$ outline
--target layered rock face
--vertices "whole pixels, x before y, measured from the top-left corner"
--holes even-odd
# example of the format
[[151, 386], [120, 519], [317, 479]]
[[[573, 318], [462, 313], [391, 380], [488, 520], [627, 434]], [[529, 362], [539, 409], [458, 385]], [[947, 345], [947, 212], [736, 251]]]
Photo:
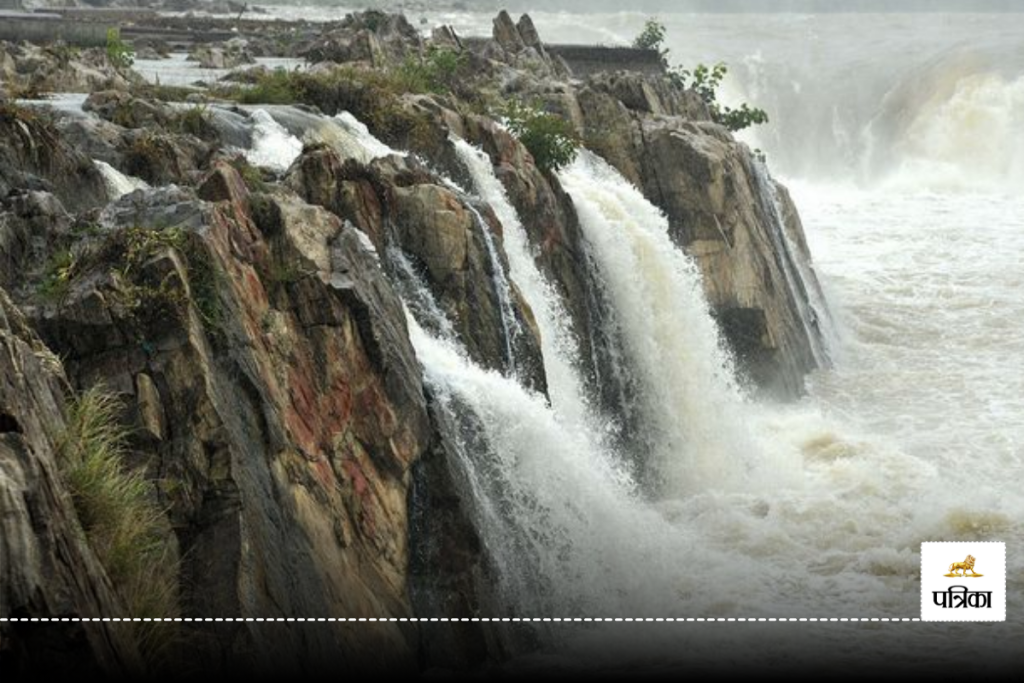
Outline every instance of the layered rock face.
[[[406, 499], [410, 467], [428, 447], [430, 429], [418, 364], [408, 340], [402, 308], [378, 264], [351, 227], [322, 210], [287, 197], [252, 197], [232, 167], [218, 164], [195, 193], [172, 188], [133, 194], [107, 207], [99, 219], [103, 231], [61, 302], [34, 309], [36, 325], [81, 387], [102, 382], [122, 396], [135, 420], [139, 454], [153, 475], [180, 546], [184, 615], [301, 616], [343, 617], [411, 614], [405, 590], [408, 549]], [[196, 649], [209, 666], [251, 667], [251, 671], [325, 671], [334, 666], [381, 669], [412, 667], [414, 648], [396, 625], [337, 626], [294, 630], [240, 624], [210, 628]]]
[[4, 290], [0, 289], [0, 524], [0, 603], [3, 617], [26, 620], [0, 623], [0, 650], [5, 676], [16, 677], [45, 674], [100, 675], [138, 675], [144, 670], [138, 652], [125, 627], [101, 622], [31, 623], [32, 618], [76, 617], [122, 614], [122, 605], [103, 568], [82, 535], [69, 492], [58, 471], [57, 444], [65, 423], [63, 408], [67, 385], [59, 360], [38, 338]]
[[[58, 471], [54, 449], [64, 426], [63, 404], [74, 393], [100, 384], [119, 398], [131, 435], [131, 464], [143, 467], [174, 537], [182, 617], [471, 617], [487, 612], [488, 558], [450, 464], [438, 402], [426, 388], [405, 313], [426, 290], [475, 365], [514, 378], [542, 397], [547, 390], [540, 332], [525, 299], [510, 277], [501, 221], [478, 197], [448, 135], [458, 135], [486, 152], [529, 237], [539, 268], [561, 298], [579, 351], [580, 374], [603, 411], [624, 420], [636, 386], [614, 361], [621, 343], [605, 324], [609, 305], [573, 204], [554, 172], [539, 169], [528, 149], [482, 109], [488, 99], [537, 98], [573, 122], [582, 138], [668, 215], [674, 240], [696, 259], [726, 339], [754, 384], [777, 395], [795, 396], [815, 363], [813, 334], [799, 304], [817, 284], [792, 277], [809, 258], [795, 209], [746, 148], [711, 120], [701, 98], [663, 78], [620, 73], [573, 80], [565, 65], [548, 53], [529, 19], [496, 18], [493, 39], [467, 46], [449, 28], [426, 43], [404, 19], [370, 12], [347, 20], [309, 48], [328, 84], [312, 101], [332, 116], [356, 100], [350, 61], [376, 70], [439, 46], [462, 55], [459, 67], [477, 76], [446, 93], [385, 93], [392, 108], [363, 117], [378, 136], [418, 154], [353, 155], [316, 132], [327, 117], [305, 108], [284, 108], [276, 117], [307, 143], [287, 171], [253, 168], [233, 150], [253, 145], [252, 109], [189, 110], [117, 90], [90, 95], [83, 115], [49, 121], [24, 108], [0, 104], [0, 283], [12, 296], [0, 296], [0, 526], [0, 616], [120, 616], [123, 598], [83, 536]], [[390, 622], [286, 625], [239, 621], [189, 624], [168, 665], [175, 671], [306, 674], [471, 666], [505, 653], [493, 630], [469, 622], [447, 629]], [[122, 673], [156, 670], [129, 634], [96, 622], [56, 631], [7, 623], [0, 632], [4, 672], [35, 673], [53, 651], [52, 665]], [[117, 198], [91, 158], [155, 185]]]

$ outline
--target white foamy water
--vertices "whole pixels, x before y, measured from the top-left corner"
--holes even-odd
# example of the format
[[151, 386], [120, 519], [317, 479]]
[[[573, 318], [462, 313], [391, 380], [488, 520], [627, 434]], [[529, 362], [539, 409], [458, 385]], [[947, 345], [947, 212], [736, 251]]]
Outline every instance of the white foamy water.
[[559, 177], [574, 200], [584, 234], [591, 245], [623, 330], [633, 371], [640, 373], [644, 405], [658, 469], [666, 491], [676, 495], [701, 491], [710, 486], [729, 489], [740, 487], [761, 467], [758, 449], [748, 437], [742, 396], [735, 382], [732, 362], [720, 345], [717, 328], [711, 318], [696, 265], [673, 245], [668, 233], [668, 220], [612, 167], [586, 151]]
[[489, 203], [503, 225], [504, 248], [508, 258], [511, 276], [518, 286], [531, 309], [541, 331], [541, 342], [549, 390], [554, 408], [574, 423], [596, 426], [579, 378], [578, 346], [572, 336], [568, 316], [552, 287], [537, 267], [532, 247], [525, 230], [515, 210], [510, 204], [501, 183], [494, 174], [489, 157], [480, 150], [461, 139], [456, 139], [454, 143], [459, 156], [469, 171], [478, 194]]
[[138, 189], [146, 189], [150, 187], [145, 181], [133, 176], [128, 176], [122, 173], [104, 161], [94, 159], [94, 163], [103, 176], [108, 188], [109, 193], [111, 200], [115, 200], [125, 195]]
[[254, 123], [252, 147], [246, 151], [246, 159], [254, 165], [265, 166], [279, 172], [285, 172], [293, 161], [301, 154], [303, 146], [302, 141], [290, 133], [268, 113], [262, 109], [256, 109], [251, 116]]

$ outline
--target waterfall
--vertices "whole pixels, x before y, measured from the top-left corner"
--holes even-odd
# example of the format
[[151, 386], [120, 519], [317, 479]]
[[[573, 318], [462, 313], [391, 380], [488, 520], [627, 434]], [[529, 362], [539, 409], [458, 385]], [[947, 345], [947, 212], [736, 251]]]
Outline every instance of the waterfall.
[[[516, 287], [534, 312], [541, 336], [552, 401], [522, 385], [516, 376], [485, 369], [472, 360], [420, 274], [395, 243], [384, 252], [384, 264], [406, 305], [410, 338], [423, 368], [449, 466], [481, 540], [500, 616], [674, 615], [713, 609], [710, 594], [682, 601], [672, 597], [695, 592], [692, 568], [678, 562], [702, 545], [698, 531], [673, 523], [662, 504], [652, 504], [620, 445], [605, 437], [588, 399], [564, 305], [537, 267], [527, 234], [485, 155], [464, 141], [452, 140], [476, 190], [502, 222], [509, 269], [492, 283], [500, 291]], [[698, 269], [670, 240], [666, 218], [616, 171], [586, 151], [560, 178], [576, 205], [593, 264], [624, 341], [622, 368], [633, 375], [650, 433], [662, 497], [677, 500], [695, 493], [742, 488], [748, 479], [769, 477], [757, 461], [768, 460], [745, 426], [753, 419], [708, 309]], [[714, 567], [729, 565], [713, 548], [699, 550]], [[496, 242], [487, 246], [496, 278], [502, 262]]]
[[115, 200], [125, 195], [138, 189], [148, 189], [149, 185], [144, 181], [135, 177], [125, 175], [106, 162], [99, 160], [92, 160], [101, 173], [106, 183], [111, 200]]
[[757, 190], [763, 210], [770, 222], [766, 227], [772, 241], [773, 250], [805, 333], [816, 363], [820, 368], [830, 365], [829, 348], [825, 340], [836, 337], [827, 306], [805, 259], [794, 257], [796, 250], [786, 229], [779, 204], [778, 191], [763, 162], [754, 158], [751, 165], [757, 184]]
[[506, 357], [506, 366], [511, 374], [515, 374], [517, 365], [515, 354], [516, 341], [523, 333], [521, 324], [515, 313], [512, 288], [506, 273], [489, 226], [487, 222], [476, 208], [469, 203], [465, 204], [474, 217], [474, 224], [479, 229], [487, 253], [491, 274], [492, 284], [498, 303], [502, 326]]
[[268, 113], [262, 109], [258, 109], [252, 112], [252, 118], [254, 122], [252, 146], [246, 153], [247, 160], [254, 165], [267, 167], [277, 172], [285, 172], [302, 151], [303, 145], [299, 139], [290, 133]]
[[667, 218], [607, 163], [584, 149], [571, 167], [560, 173], [560, 179], [573, 198], [585, 237], [590, 245], [622, 329], [630, 366], [638, 373], [659, 488], [663, 495], [684, 495], [710, 488], [740, 488], [755, 475], [759, 450], [744, 426], [748, 423], [743, 396], [735, 380], [731, 359], [723, 348], [705, 298], [698, 267], [670, 241]]
[[459, 159], [465, 164], [477, 192], [492, 208], [503, 225], [504, 244], [511, 276], [534, 315], [541, 334], [541, 344], [549, 392], [554, 408], [575, 424], [594, 424], [589, 415], [589, 406], [579, 375], [578, 347], [569, 325], [569, 316], [553, 288], [537, 267], [526, 231], [515, 210], [510, 204], [503, 187], [495, 175], [489, 156], [462, 139], [452, 137]]
[[404, 155], [404, 153], [396, 151], [373, 136], [366, 125], [357, 119], [350, 112], [344, 111], [333, 117], [333, 122], [350, 136], [351, 144], [344, 149], [350, 150], [350, 155], [360, 159], [361, 161], [368, 162], [376, 158], [397, 154]]
[[[664, 614], [664, 596], [681, 580], [669, 561], [675, 552], [664, 552], [666, 543], [683, 552], [688, 543], [684, 533], [669, 533], [668, 523], [638, 497], [630, 475], [587, 428], [568, 423], [539, 395], [526, 389], [514, 379], [475, 365], [456, 340], [425, 331], [426, 324], [441, 328], [445, 325], [436, 319], [421, 325], [415, 316], [409, 315], [410, 336], [438, 409], [446, 417], [440, 422], [450, 463], [468, 490], [464, 491], [497, 582], [496, 593], [503, 616]], [[432, 296], [423, 283], [413, 284], [420, 312], [441, 310], [426, 303]], [[642, 567], [636, 567], [636, 557], [647, 558]]]

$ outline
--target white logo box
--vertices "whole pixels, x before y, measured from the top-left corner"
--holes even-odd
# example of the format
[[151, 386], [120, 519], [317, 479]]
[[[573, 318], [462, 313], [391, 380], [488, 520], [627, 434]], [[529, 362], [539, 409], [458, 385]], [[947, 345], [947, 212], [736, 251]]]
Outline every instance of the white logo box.
[[[922, 542], [921, 547], [921, 620], [926, 621], [1006, 621], [1006, 593], [1005, 542], [988, 542], [958, 541], [954, 542]], [[957, 576], [947, 576], [953, 563], [963, 563], [969, 555], [975, 558], [973, 571], [982, 576], [974, 576], [970, 570], [956, 569]]]

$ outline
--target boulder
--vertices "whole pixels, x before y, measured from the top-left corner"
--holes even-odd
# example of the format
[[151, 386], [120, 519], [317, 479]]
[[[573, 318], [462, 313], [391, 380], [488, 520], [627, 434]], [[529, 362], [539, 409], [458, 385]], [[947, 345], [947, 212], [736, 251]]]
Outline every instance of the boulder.
[[107, 199], [106, 185], [102, 175], [91, 160], [63, 139], [52, 121], [44, 115], [26, 107], [8, 103], [0, 105], [0, 197], [12, 191], [26, 189], [50, 192], [57, 196], [68, 209], [74, 211], [91, 208], [104, 204]]
[[247, 40], [235, 38], [220, 45], [211, 45], [203, 44], [197, 45], [190, 51], [188, 59], [192, 61], [198, 61], [201, 69], [232, 69], [242, 66], [255, 64], [256, 60], [249, 50]]
[[[356, 226], [369, 237], [381, 254], [394, 247], [404, 253], [416, 274], [421, 277], [472, 356], [481, 365], [504, 372], [517, 371], [530, 386], [542, 392], [546, 389], [539, 339], [532, 323], [532, 315], [514, 285], [509, 292], [511, 311], [503, 311], [499, 268], [507, 275], [508, 266], [501, 248], [501, 225], [488, 206], [479, 205], [444, 182], [413, 158], [391, 156], [364, 165], [352, 159], [343, 163], [334, 151], [324, 146], [307, 148], [290, 170], [287, 183], [308, 201], [325, 207]], [[487, 243], [488, 236], [495, 246], [496, 262], [492, 259]], [[513, 365], [516, 358], [522, 359], [522, 368]]]

